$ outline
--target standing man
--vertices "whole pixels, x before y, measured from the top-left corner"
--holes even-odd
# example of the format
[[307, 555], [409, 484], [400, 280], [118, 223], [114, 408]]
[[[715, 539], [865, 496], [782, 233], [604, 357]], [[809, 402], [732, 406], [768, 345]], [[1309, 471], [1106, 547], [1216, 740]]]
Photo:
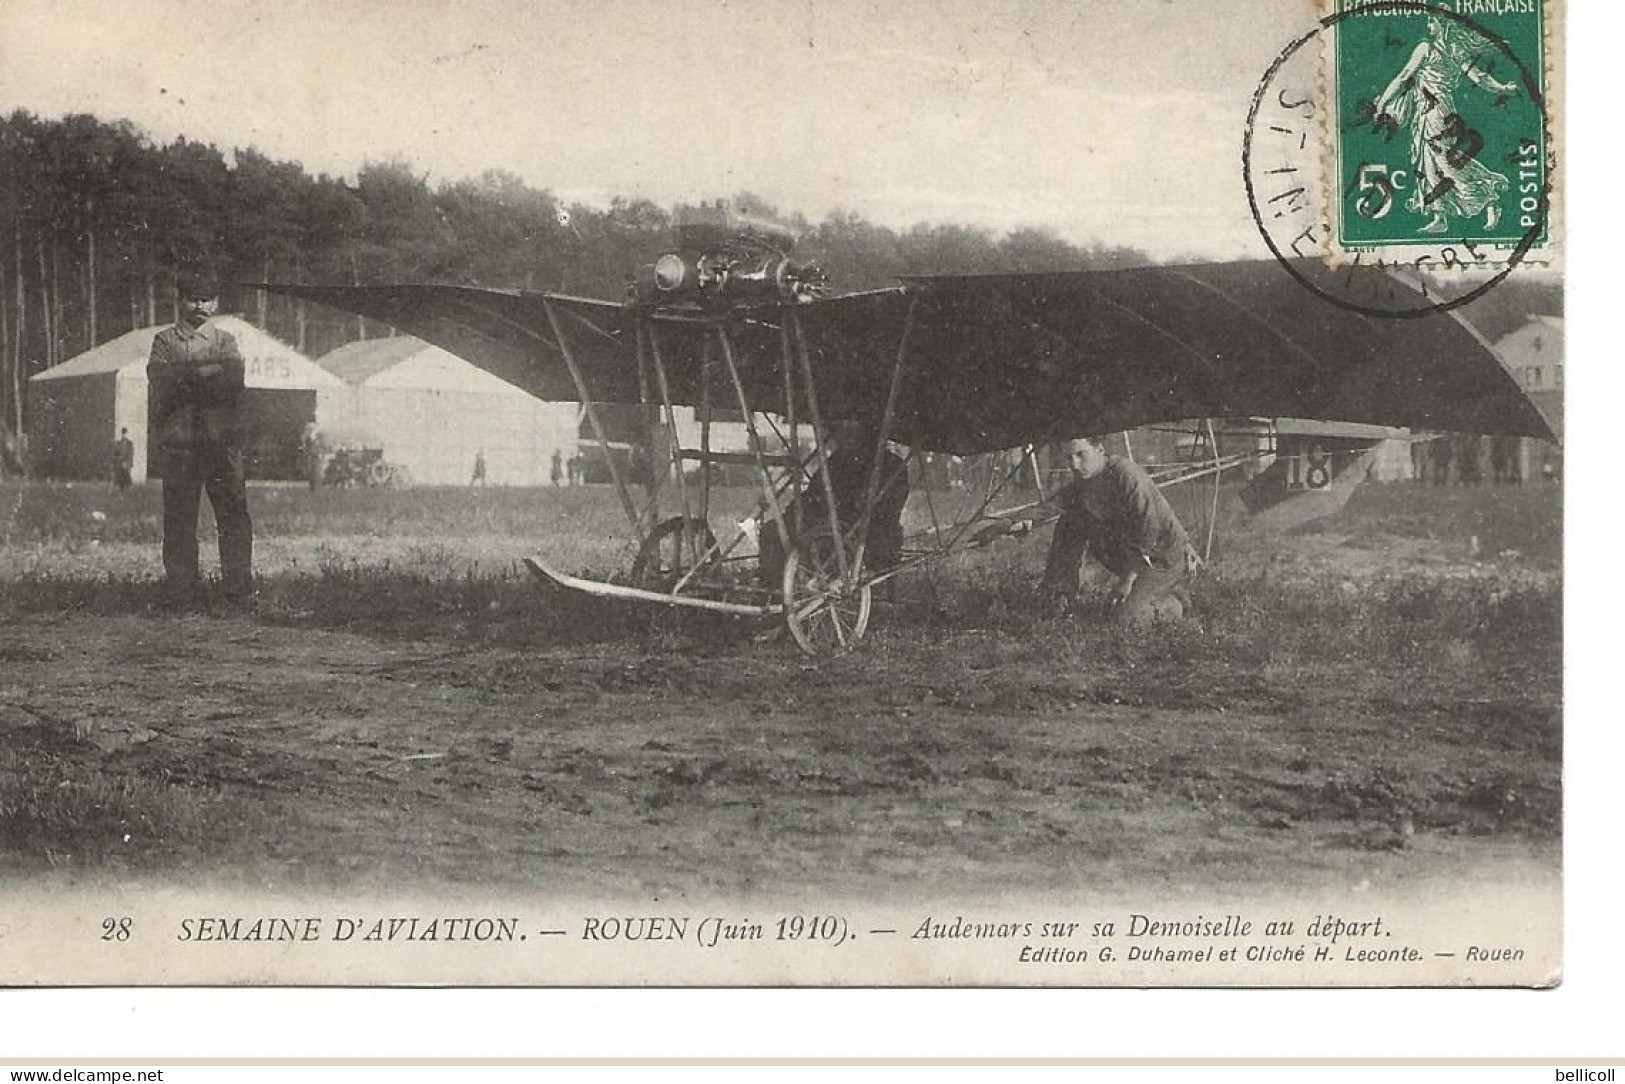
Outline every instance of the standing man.
[[1518, 484], [1523, 483], [1522, 468], [1522, 438], [1508, 435], [1498, 435], [1493, 438], [1493, 457], [1499, 461], [1497, 468], [1497, 483]]
[[1463, 433], [1454, 437], [1458, 444], [1456, 451], [1457, 473], [1457, 483], [1462, 486], [1475, 487], [1482, 481], [1481, 453], [1481, 439], [1479, 435]]
[[1424, 483], [1426, 479], [1430, 453], [1429, 442], [1413, 436], [1409, 449], [1412, 466], [1412, 481], [1418, 484]]
[[470, 483], [470, 486], [485, 486], [487, 482], [486, 465], [486, 460], [482, 449], [476, 451]]
[[1066, 442], [1065, 449], [1071, 480], [1055, 499], [1063, 510], [1051, 542], [1043, 584], [1065, 602], [1077, 594], [1080, 565], [1086, 551], [1118, 578], [1107, 599], [1113, 620], [1122, 625], [1154, 619], [1174, 619], [1182, 616], [1185, 608], [1174, 591], [1201, 562], [1171, 506], [1145, 470], [1126, 457], [1108, 455], [1097, 441], [1084, 438]]
[[561, 449], [555, 448], [551, 456], [550, 479], [551, 483], [555, 488], [561, 485], [564, 478], [563, 458]]
[[1437, 486], [1449, 485], [1450, 471], [1454, 450], [1454, 437], [1449, 434], [1435, 436], [1431, 443], [1432, 483]]
[[134, 445], [128, 434], [128, 428], [121, 428], [119, 439], [113, 443], [112, 454], [112, 477], [115, 488], [120, 492], [126, 491], [131, 487], [134, 458]]
[[322, 483], [325, 465], [324, 443], [325, 439], [313, 418], [304, 425], [300, 440], [300, 451], [309, 489], [313, 491], [319, 489]]
[[198, 568], [197, 519], [201, 491], [207, 492], [216, 519], [222, 579], [227, 600], [242, 607], [253, 603], [252, 526], [247, 502], [240, 416], [246, 367], [234, 337], [207, 323], [218, 309], [218, 289], [210, 277], [190, 274], [177, 280], [180, 322], [157, 333], [147, 366], [151, 427], [161, 455], [163, 509], [163, 560], [171, 603], [194, 603], [202, 592]]

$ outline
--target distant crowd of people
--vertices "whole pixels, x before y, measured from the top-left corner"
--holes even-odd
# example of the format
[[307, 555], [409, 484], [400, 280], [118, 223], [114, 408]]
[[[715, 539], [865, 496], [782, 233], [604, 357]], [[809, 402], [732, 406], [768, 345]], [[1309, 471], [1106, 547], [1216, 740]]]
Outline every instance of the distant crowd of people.
[[552, 454], [550, 470], [550, 480], [552, 485], [557, 486], [565, 485], [574, 486], [585, 484], [587, 471], [587, 460], [585, 455], [578, 453], [566, 459], [561, 450], [556, 448]]
[[1542, 444], [1532, 447], [1530, 456], [1525, 456], [1522, 438], [1511, 436], [1486, 436], [1452, 433], [1412, 442], [1412, 480], [1422, 484], [1467, 486], [1517, 484], [1537, 478], [1547, 481], [1557, 481], [1561, 472], [1559, 454], [1554, 446]]

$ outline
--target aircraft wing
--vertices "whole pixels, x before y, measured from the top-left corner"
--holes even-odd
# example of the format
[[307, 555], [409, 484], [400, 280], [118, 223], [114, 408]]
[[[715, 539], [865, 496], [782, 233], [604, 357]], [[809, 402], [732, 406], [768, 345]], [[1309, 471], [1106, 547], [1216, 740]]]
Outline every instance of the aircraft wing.
[[[897, 440], [922, 449], [967, 454], [1198, 417], [1266, 416], [1552, 438], [1551, 428], [1484, 341], [1454, 314], [1434, 312], [1408, 319], [1372, 317], [1331, 303], [1304, 288], [1273, 260], [1078, 272], [909, 278], [900, 288], [816, 300], [796, 307], [824, 417], [880, 415], [910, 308], [909, 364], [894, 430]], [[639, 402], [635, 328], [629, 310], [612, 302], [451, 286], [314, 287], [267, 286], [272, 290], [364, 314], [436, 343], [543, 399], [579, 399], [543, 306], [550, 301], [595, 402]], [[737, 391], [716, 366], [717, 342], [694, 320], [657, 315], [654, 332], [674, 403], [738, 409]], [[731, 339], [746, 400], [754, 410], [782, 411], [784, 329], [770, 313], [734, 321]], [[1335, 283], [1335, 273], [1307, 260], [1296, 270]], [[1395, 278], [1393, 290], [1414, 289]]]
[[[1338, 306], [1305, 289], [1272, 260], [1046, 274], [911, 278], [904, 291], [919, 302], [909, 354], [918, 359], [904, 394], [898, 439], [927, 448], [964, 454], [1195, 417], [1268, 416], [1551, 438], [1551, 428], [1487, 344], [1453, 313], [1432, 312], [1410, 319], [1378, 318]], [[898, 339], [905, 300], [896, 299], [889, 333], [860, 331], [878, 301], [863, 302], [848, 313], [809, 313], [802, 318], [821, 337]], [[1332, 271], [1308, 261], [1298, 271], [1336, 282]], [[1395, 291], [1412, 288], [1395, 278]], [[876, 340], [870, 356], [884, 352]]]
[[286, 284], [255, 284], [260, 289], [315, 302], [376, 320], [441, 347], [537, 397], [550, 400], [576, 401], [580, 398], [543, 305], [544, 298], [551, 301], [579, 368], [590, 373], [595, 399], [606, 402], [639, 402], [634, 332], [623, 305], [597, 300], [475, 287], [434, 285], [324, 286]]

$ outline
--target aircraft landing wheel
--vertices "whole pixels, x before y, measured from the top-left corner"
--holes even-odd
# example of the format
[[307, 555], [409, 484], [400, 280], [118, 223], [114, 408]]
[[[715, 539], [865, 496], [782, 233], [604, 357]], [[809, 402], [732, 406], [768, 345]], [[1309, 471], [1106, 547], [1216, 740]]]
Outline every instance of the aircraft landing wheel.
[[706, 557], [716, 546], [716, 538], [703, 519], [677, 516], [663, 521], [650, 533], [641, 547], [632, 567], [632, 582], [636, 586], [652, 590], [665, 590], [675, 585], [682, 577], [695, 568], [697, 560], [704, 565]]
[[833, 538], [829, 533], [814, 533], [802, 540], [787, 557], [783, 577], [783, 594], [786, 622], [792, 637], [804, 653], [817, 658], [824, 658], [853, 649], [867, 629], [872, 603], [871, 586], [860, 579], [859, 570], [849, 568], [849, 576], [843, 580]]

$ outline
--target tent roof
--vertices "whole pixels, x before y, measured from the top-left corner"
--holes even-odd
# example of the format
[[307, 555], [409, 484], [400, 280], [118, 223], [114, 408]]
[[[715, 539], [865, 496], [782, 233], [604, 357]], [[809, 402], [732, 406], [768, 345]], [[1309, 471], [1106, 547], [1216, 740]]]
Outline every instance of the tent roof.
[[362, 384], [377, 374], [395, 366], [429, 346], [425, 342], [412, 336], [399, 335], [390, 337], [356, 341], [340, 346], [317, 359], [317, 364], [347, 384]]
[[318, 364], [350, 385], [466, 392], [495, 395], [517, 395], [531, 398], [527, 392], [444, 349], [407, 334], [355, 342], [341, 346], [318, 359]]
[[145, 364], [152, 342], [161, 327], [135, 329], [80, 354], [32, 377], [35, 382], [112, 373], [136, 364]]
[[[235, 336], [246, 363], [246, 383], [251, 387], [308, 389], [336, 386], [341, 382], [293, 348], [240, 317], [228, 315], [215, 318], [212, 323]], [[167, 324], [133, 330], [82, 353], [31, 378], [35, 382], [120, 373], [132, 369], [140, 369], [143, 376], [154, 338]]]

